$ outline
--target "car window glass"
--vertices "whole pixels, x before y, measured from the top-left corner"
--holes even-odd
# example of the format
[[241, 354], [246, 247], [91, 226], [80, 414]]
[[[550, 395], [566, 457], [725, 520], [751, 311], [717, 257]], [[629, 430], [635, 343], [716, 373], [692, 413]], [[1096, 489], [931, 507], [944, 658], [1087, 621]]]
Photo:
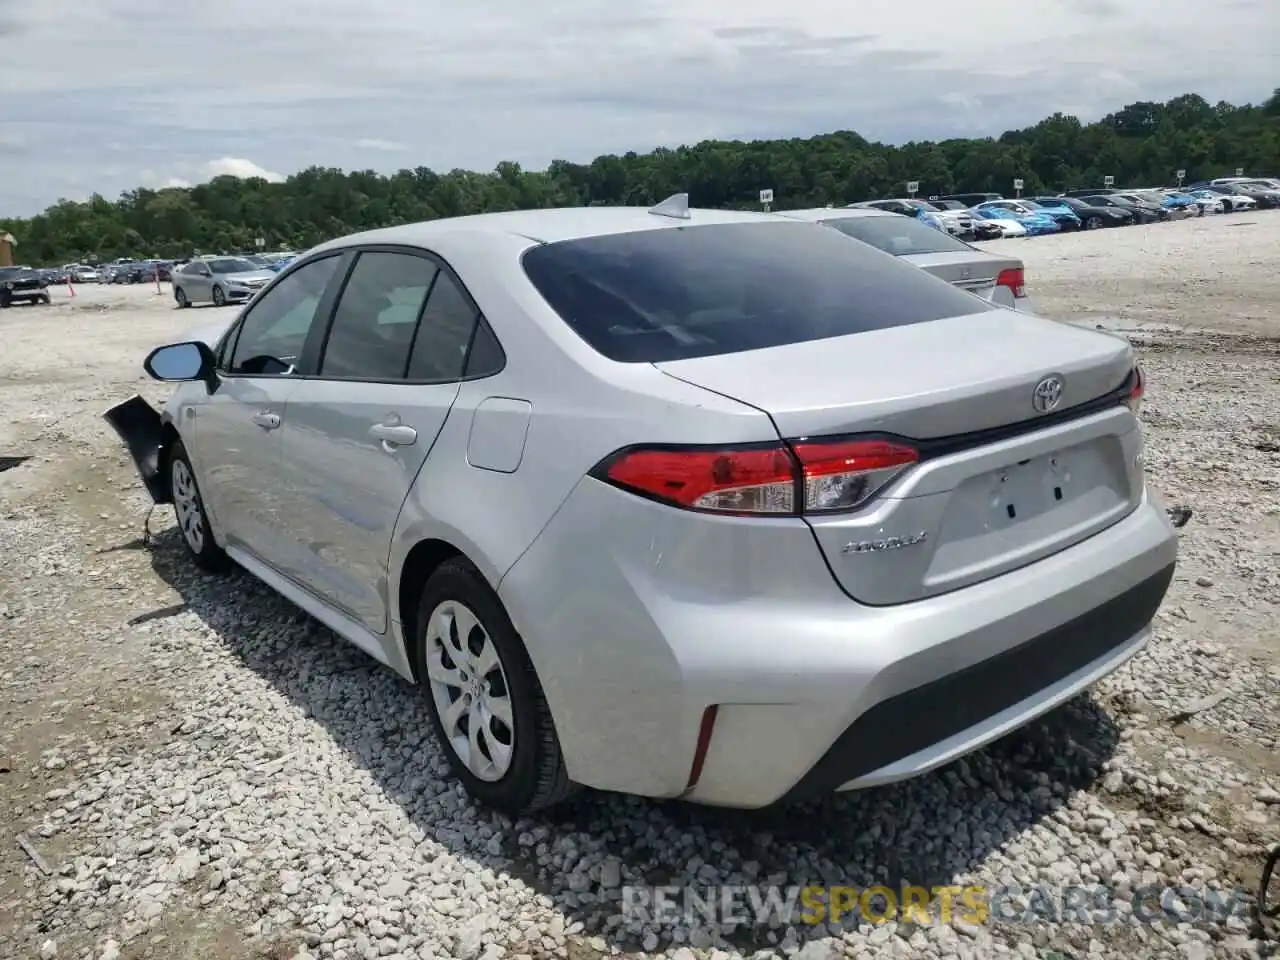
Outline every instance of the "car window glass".
[[866, 216], [833, 218], [825, 222], [829, 227], [897, 256], [913, 254], [952, 252], [971, 252], [972, 248], [948, 234], [927, 225], [916, 219], [901, 217]]
[[404, 378], [420, 312], [438, 270], [432, 260], [410, 254], [389, 252], [363, 252], [358, 258], [339, 300], [324, 351], [319, 373], [326, 377], [380, 380], [399, 380]]
[[467, 355], [467, 351], [477, 319], [478, 311], [448, 273], [441, 272], [431, 290], [413, 348], [408, 375], [410, 380], [445, 381], [461, 378]]
[[290, 369], [300, 356], [318, 306], [341, 258], [335, 255], [311, 262], [286, 276], [254, 303], [243, 318], [228, 373], [233, 374], [281, 374]]
[[521, 262], [533, 285], [570, 328], [605, 357], [620, 362], [660, 362], [719, 355], [844, 336], [997, 309], [912, 265], [818, 224], [779, 221], [704, 225], [639, 231], [542, 244], [526, 251]]
[[505, 356], [499, 343], [486, 322], [480, 318], [468, 356], [465, 375], [471, 378], [489, 376], [498, 372], [504, 367]]

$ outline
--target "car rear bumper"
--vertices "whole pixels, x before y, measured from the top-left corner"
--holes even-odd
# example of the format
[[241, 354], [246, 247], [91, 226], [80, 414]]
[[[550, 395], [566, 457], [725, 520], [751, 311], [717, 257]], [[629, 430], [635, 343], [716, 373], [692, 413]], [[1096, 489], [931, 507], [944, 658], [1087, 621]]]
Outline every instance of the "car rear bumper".
[[1124, 520], [1078, 545], [1010, 574], [912, 604], [881, 608], [860, 606], [840, 591], [803, 522], [785, 520], [748, 522], [681, 512], [631, 496], [593, 480], [582, 481], [533, 545], [502, 580], [498, 590], [527, 644], [552, 710], [570, 777], [595, 788], [744, 808], [899, 780], [931, 770], [1016, 729], [1084, 690], [1135, 654], [1149, 638], [1149, 623], [1167, 589], [1176, 559], [1176, 535], [1154, 493]]

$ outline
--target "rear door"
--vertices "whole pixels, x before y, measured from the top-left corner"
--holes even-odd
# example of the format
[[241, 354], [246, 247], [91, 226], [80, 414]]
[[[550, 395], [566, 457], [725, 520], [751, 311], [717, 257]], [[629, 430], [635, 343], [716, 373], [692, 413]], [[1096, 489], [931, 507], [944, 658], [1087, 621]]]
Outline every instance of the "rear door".
[[211, 300], [212, 275], [209, 269], [203, 262], [193, 262], [188, 264], [184, 270], [182, 281], [182, 287], [189, 301], [195, 302]]
[[290, 397], [283, 435], [284, 497], [290, 543], [282, 572], [377, 634], [387, 627], [387, 563], [394, 524], [410, 487], [434, 445], [456, 397], [479, 313], [463, 286], [441, 261], [415, 248], [376, 247], [360, 251], [340, 295], [318, 359], [318, 376], [300, 380]]

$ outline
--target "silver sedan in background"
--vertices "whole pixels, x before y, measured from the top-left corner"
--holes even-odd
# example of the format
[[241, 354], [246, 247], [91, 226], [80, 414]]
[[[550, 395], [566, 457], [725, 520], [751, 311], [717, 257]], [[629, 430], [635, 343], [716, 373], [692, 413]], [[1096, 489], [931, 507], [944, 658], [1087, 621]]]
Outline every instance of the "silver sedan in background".
[[174, 298], [180, 307], [188, 307], [194, 303], [207, 302], [220, 306], [230, 303], [248, 300], [275, 277], [275, 273], [246, 259], [238, 257], [209, 257], [194, 259], [172, 271], [171, 276]]
[[781, 211], [780, 216], [822, 224], [900, 258], [954, 285], [996, 304], [1028, 312], [1033, 312], [1025, 287], [1025, 266], [1019, 258], [991, 254], [915, 219], [874, 209], [845, 207]]

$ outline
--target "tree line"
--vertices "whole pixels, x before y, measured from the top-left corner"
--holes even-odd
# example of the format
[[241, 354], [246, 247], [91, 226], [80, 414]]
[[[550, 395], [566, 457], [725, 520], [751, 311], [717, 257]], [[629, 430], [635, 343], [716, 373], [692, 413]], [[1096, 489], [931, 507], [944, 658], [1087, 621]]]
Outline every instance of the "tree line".
[[556, 159], [542, 172], [504, 161], [488, 174], [456, 169], [443, 174], [421, 166], [392, 174], [311, 167], [279, 183], [223, 176], [191, 188], [135, 189], [112, 201], [96, 194], [85, 202], [62, 200], [30, 219], [0, 219], [0, 231], [15, 235], [19, 262], [44, 265], [127, 256], [182, 257], [195, 253], [250, 250], [261, 237], [269, 249], [304, 249], [336, 236], [377, 227], [480, 212], [579, 205], [651, 205], [672, 194], [686, 191], [696, 207], [757, 208], [760, 189], [773, 189], [777, 210], [904, 195], [906, 181], [918, 181], [920, 195], [988, 191], [1011, 195], [1015, 178], [1024, 179], [1024, 196], [1098, 185], [1109, 175], [1119, 184], [1148, 186], [1174, 183], [1176, 170], [1185, 170], [1189, 181], [1233, 174], [1240, 166], [1254, 176], [1280, 173], [1280, 90], [1260, 105], [1211, 104], [1194, 93], [1164, 102], [1136, 102], [1091, 124], [1058, 112], [1032, 126], [995, 137], [912, 142], [897, 147], [869, 141], [851, 130], [812, 137], [754, 141], [707, 141], [691, 146], [600, 156], [585, 165]]

